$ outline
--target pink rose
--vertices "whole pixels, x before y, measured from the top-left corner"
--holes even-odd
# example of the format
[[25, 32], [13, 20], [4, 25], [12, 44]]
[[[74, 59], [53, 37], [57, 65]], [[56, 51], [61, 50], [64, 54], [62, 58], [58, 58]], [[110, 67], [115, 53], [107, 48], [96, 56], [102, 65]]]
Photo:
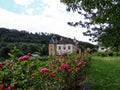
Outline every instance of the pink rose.
[[31, 57], [29, 55], [25, 55], [23, 56], [22, 56], [18, 58], [18, 62], [21, 62], [25, 60], [27, 60]]
[[12, 83], [8, 86], [8, 90], [12, 90], [12, 87], [15, 85]]
[[69, 65], [64, 63], [60, 65], [62, 66], [59, 67], [59, 70], [65, 69], [67, 72], [71, 72], [71, 68], [68, 66]]
[[31, 57], [28, 55], [24, 55], [23, 58], [25, 60], [27, 60]]
[[47, 68], [43, 68], [39, 71], [42, 73], [47, 72], [49, 72], [49, 69]]
[[81, 66], [82, 65], [82, 61], [79, 61], [77, 65], [77, 66]]
[[24, 60], [22, 56], [18, 58], [18, 62], [20, 62]]

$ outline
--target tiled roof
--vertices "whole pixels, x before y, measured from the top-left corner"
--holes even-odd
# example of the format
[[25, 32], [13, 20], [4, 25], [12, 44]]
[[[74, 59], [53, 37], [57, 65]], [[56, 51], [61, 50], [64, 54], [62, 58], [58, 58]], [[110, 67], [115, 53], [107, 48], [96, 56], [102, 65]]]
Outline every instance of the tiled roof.
[[76, 39], [74, 37], [74, 40], [69, 38], [61, 37], [61, 40], [58, 41], [55, 35], [54, 35], [51, 37], [50, 44], [73, 44], [74, 45], [78, 43]]
[[59, 44], [74, 44], [73, 40], [68, 38], [64, 38], [57, 43]]

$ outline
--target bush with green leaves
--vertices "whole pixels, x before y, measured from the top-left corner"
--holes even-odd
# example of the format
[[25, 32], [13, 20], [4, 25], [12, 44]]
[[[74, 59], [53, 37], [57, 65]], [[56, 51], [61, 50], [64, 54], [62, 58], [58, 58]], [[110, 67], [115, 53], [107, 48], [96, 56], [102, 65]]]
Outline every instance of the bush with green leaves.
[[[76, 80], [74, 79], [79, 76], [86, 71], [87, 62], [89, 61], [90, 57], [88, 54], [83, 53], [81, 54], [71, 54], [67, 55], [67, 54], [60, 56], [52, 56], [50, 57], [46, 60], [34, 59], [30, 58], [30, 54], [25, 55], [18, 58], [12, 58], [2, 62], [0, 62], [1, 64], [0, 63], [0, 90], [2, 90], [10, 88], [9, 90], [30, 90], [28, 89], [37, 90], [61, 90], [67, 88], [72, 87], [72, 83]], [[1, 88], [5, 88], [3, 89], [1, 89]]]

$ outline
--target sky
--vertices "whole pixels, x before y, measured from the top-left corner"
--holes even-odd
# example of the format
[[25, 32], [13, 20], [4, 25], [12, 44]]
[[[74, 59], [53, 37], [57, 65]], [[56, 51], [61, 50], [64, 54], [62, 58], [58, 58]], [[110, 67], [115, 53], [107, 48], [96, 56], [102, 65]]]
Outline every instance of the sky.
[[70, 11], [72, 12], [67, 12], [66, 10], [66, 6], [58, 0], [0, 0], [0, 27], [2, 27], [12, 29], [16, 29], [20, 31], [23, 30], [30, 32], [34, 32], [32, 33], [39, 32], [44, 32], [57, 34], [70, 38], [72, 38], [73, 40], [74, 36], [77, 40], [91, 43], [93, 43], [89, 41], [89, 37], [83, 36], [83, 31], [86, 31], [86, 29], [79, 27], [73, 27], [68, 25], [67, 22], [71, 21], [72, 22], [78, 21], [80, 20], [84, 20], [84, 18], [77, 13]]

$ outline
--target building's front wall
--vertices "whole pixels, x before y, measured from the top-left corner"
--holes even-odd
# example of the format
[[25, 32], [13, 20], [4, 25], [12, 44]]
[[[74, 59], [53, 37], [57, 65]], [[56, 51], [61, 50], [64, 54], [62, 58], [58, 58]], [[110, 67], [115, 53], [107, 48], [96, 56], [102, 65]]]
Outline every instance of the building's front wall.
[[49, 55], [61, 55], [63, 53], [68, 53], [69, 54], [70, 53], [77, 52], [78, 49], [78, 53], [80, 53], [80, 49], [75, 46], [76, 45], [70, 44], [49, 44]]
[[62, 53], [66, 52], [67, 53], [71, 53], [75, 51], [76, 51], [76, 47], [72, 44], [57, 44], [56, 48], [56, 52], [58, 56], [59, 55]]
[[49, 44], [49, 55], [56, 55], [56, 44]]

